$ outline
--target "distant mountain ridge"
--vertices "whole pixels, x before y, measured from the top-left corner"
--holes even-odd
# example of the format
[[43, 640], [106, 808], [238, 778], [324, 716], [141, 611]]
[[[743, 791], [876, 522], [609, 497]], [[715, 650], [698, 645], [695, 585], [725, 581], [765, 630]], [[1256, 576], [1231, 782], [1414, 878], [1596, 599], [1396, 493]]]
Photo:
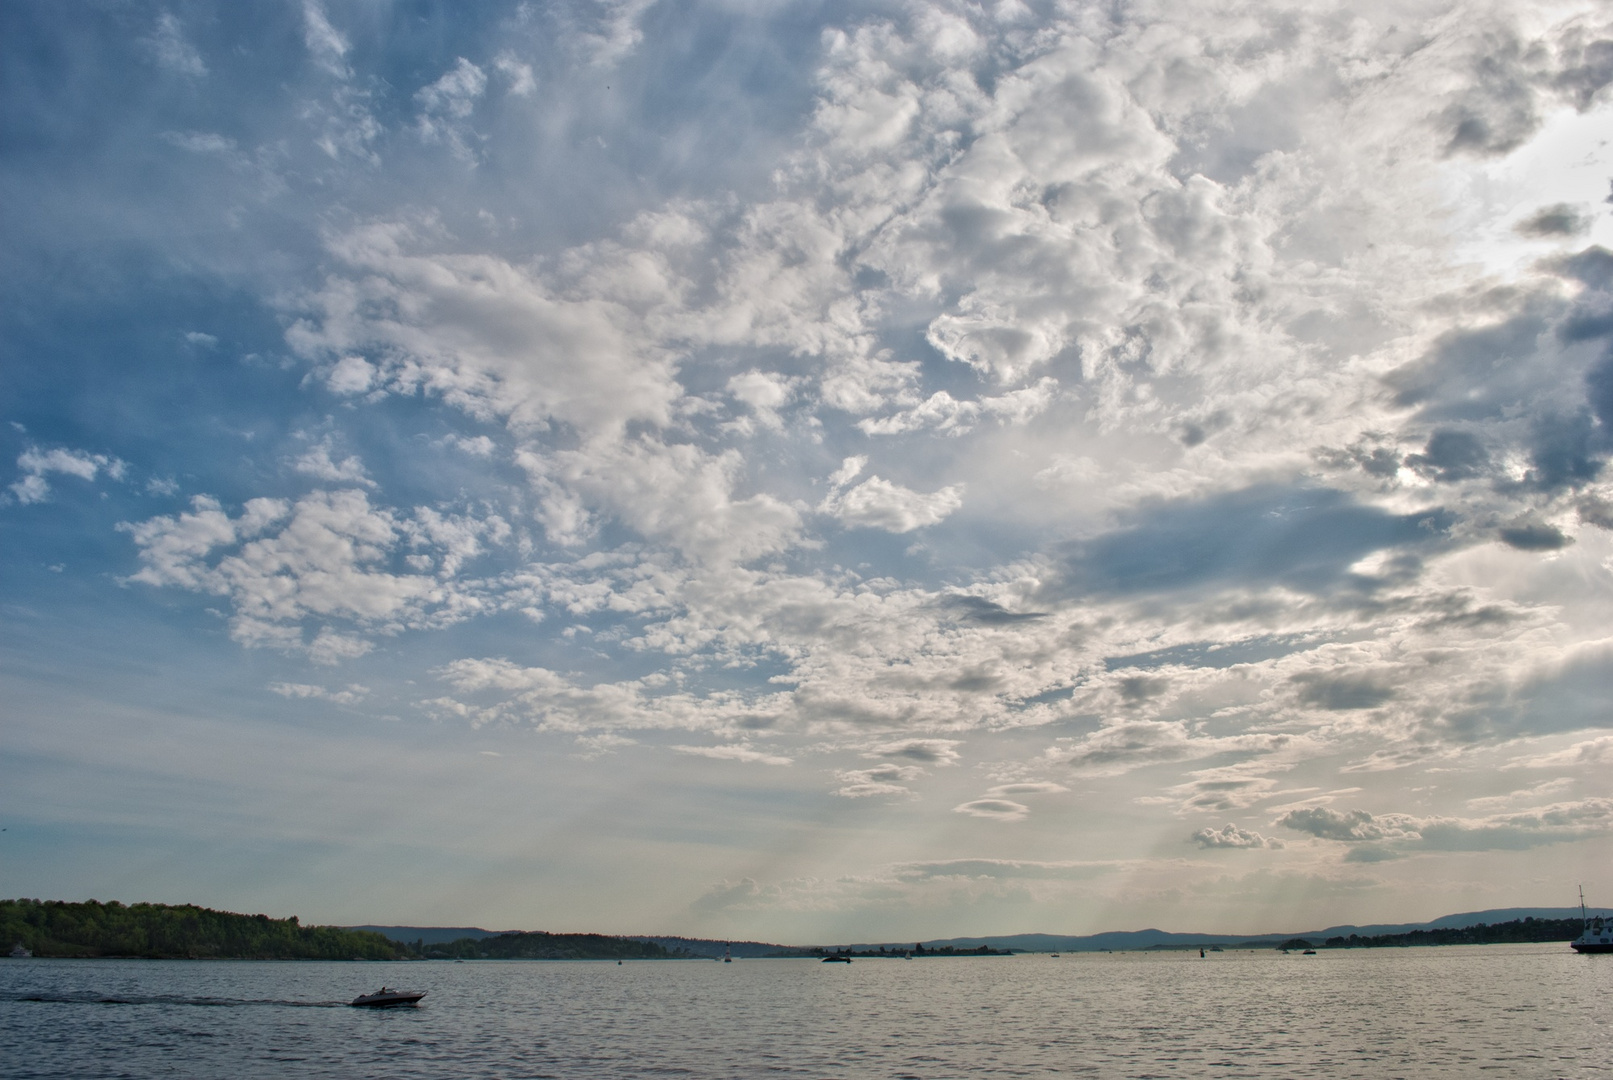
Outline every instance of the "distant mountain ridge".
[[[1575, 908], [1509, 908], [1445, 915], [1428, 922], [1333, 926], [1324, 929], [1247, 935], [1161, 931], [1153, 928], [1133, 931], [1111, 931], [1088, 935], [1023, 934], [978, 936], [922, 940], [925, 949], [972, 949], [981, 946], [1027, 952], [1069, 952], [1184, 947], [1215, 944], [1236, 946], [1301, 938], [1320, 940], [1354, 934], [1364, 937], [1408, 933], [1419, 930], [1458, 929], [1482, 924], [1491, 925], [1527, 918], [1544, 919], [1578, 918], [1581, 909]], [[674, 952], [680, 949], [695, 956], [720, 957], [728, 950], [737, 959], [810, 951], [817, 947], [828, 951], [849, 947], [856, 950], [907, 949], [920, 942], [878, 942], [796, 946], [758, 942], [647, 935], [623, 935], [626, 939], [659, 945]], [[395, 942], [442, 944], [465, 938], [491, 938], [510, 931], [492, 931], [476, 928], [415, 927], [365, 925], [348, 929], [379, 932]], [[1592, 909], [1590, 915], [1613, 914], [1609, 909]]]

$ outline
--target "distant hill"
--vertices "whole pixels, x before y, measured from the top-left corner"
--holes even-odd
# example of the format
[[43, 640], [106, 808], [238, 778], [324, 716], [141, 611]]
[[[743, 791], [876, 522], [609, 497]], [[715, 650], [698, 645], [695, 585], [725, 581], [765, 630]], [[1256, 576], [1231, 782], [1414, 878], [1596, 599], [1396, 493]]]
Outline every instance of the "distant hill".
[[[1022, 934], [923, 940], [924, 949], [931, 952], [949, 947], [960, 952], [985, 946], [992, 949], [1032, 952], [1129, 951], [1166, 948], [1194, 948], [1211, 945], [1238, 947], [1276, 946], [1283, 941], [1300, 938], [1316, 941], [1354, 936], [1361, 938], [1411, 934], [1421, 931], [1461, 929], [1479, 925], [1493, 926], [1527, 918], [1542, 920], [1578, 919], [1579, 908], [1507, 908], [1447, 915], [1427, 922], [1333, 926], [1321, 929], [1242, 935], [1190, 932], [1169, 932], [1156, 929], [1104, 932], [1090, 935]], [[835, 943], [815, 946], [654, 935], [625, 935], [626, 940], [659, 946], [670, 956], [721, 958], [726, 951], [736, 959], [810, 955], [847, 949], [858, 952], [911, 950], [918, 942]], [[428, 955], [447, 955], [431, 946], [446, 946], [465, 939], [482, 940], [514, 934], [475, 928], [386, 926], [361, 926], [348, 929], [376, 932], [411, 948], [423, 941]], [[1607, 908], [1590, 911], [1591, 915], [1608, 913]]]
[[230, 913], [196, 906], [88, 901], [79, 903], [20, 899], [0, 901], [0, 941], [21, 944], [37, 957], [134, 957], [145, 958], [389, 960], [401, 957], [405, 952], [381, 935], [332, 926], [302, 926], [295, 916], [285, 919]]
[[446, 943], [466, 938], [475, 939], [487, 938], [515, 931], [492, 931], [474, 927], [426, 927], [363, 925], [346, 928], [351, 930], [378, 933], [391, 940], [412, 946], [420, 942], [429, 945]]
[[597, 934], [552, 934], [544, 932], [512, 932], [479, 938], [462, 938], [451, 942], [427, 945], [421, 954], [425, 959], [582, 960], [675, 959], [681, 955], [656, 943]]
[[[1345, 925], [1316, 930], [1245, 935], [1169, 932], [1153, 929], [1108, 932], [1079, 936], [1032, 934], [953, 938], [924, 943], [926, 948], [950, 945], [962, 949], [981, 945], [1032, 952], [1067, 952], [1164, 948], [1195, 948], [1201, 945], [1252, 946], [1299, 938], [1321, 941], [1337, 937], [1369, 937], [1408, 934], [1418, 931], [1466, 928], [1482, 924], [1492, 926], [1525, 918], [1549, 920], [1578, 919], [1581, 912], [1576, 908], [1509, 908], [1449, 915], [1427, 922], [1395, 924]], [[1588, 911], [1592, 915], [1608, 913], [1606, 908]]]

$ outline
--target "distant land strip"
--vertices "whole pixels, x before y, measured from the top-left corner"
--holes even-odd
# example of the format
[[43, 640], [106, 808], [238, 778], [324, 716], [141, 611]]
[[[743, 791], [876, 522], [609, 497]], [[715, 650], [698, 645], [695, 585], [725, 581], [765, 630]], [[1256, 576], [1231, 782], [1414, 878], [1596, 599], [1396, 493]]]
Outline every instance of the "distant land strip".
[[296, 916], [284, 919], [219, 911], [193, 905], [0, 899], [0, 958], [15, 944], [39, 957], [75, 958], [389, 960], [611, 960], [853, 956], [864, 957], [986, 956], [1026, 952], [1171, 950], [1220, 947], [1238, 949], [1369, 948], [1573, 940], [1583, 929], [1578, 913], [1563, 909], [1510, 909], [1445, 916], [1430, 923], [1367, 927], [1340, 927], [1296, 935], [1214, 935], [1174, 933], [1157, 930], [1109, 932], [1079, 937], [1031, 934], [900, 943], [799, 946], [713, 939], [485, 930], [476, 927], [302, 926]]
[[60, 958], [119, 957], [153, 959], [368, 960], [448, 959], [666, 959], [681, 955], [656, 944], [597, 934], [508, 933], [481, 938], [467, 938], [422, 949], [372, 931], [330, 926], [302, 926], [296, 916], [284, 919], [224, 912], [193, 905], [75, 901], [0, 900], [0, 958], [15, 944], [39, 957]]

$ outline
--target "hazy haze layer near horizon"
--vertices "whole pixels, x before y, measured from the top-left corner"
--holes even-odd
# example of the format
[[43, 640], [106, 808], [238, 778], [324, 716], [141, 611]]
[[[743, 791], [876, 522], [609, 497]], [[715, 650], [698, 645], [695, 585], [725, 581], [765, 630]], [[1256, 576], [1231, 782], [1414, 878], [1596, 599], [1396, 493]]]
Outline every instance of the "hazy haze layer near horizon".
[[1613, 13], [1600, 3], [775, 3], [21, 2], [0, 9], [0, 701], [0, 891], [9, 896], [189, 902], [331, 923], [440, 924], [820, 942], [1142, 928], [1231, 933], [1427, 919], [1453, 911], [1613, 900]]

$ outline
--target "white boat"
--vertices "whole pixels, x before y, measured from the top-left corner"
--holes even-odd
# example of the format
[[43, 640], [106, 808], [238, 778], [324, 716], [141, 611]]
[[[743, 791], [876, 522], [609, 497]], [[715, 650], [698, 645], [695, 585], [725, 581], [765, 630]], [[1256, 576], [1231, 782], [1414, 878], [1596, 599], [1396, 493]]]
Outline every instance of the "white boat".
[[1574, 950], [1581, 953], [1613, 953], [1613, 918], [1601, 916], [1588, 917], [1585, 909], [1582, 886], [1580, 892], [1583, 931], [1579, 938], [1572, 941], [1571, 945]]
[[401, 991], [384, 987], [372, 994], [361, 995], [353, 1000], [350, 1005], [360, 1007], [382, 1008], [415, 1005], [424, 997], [426, 992]]
[[17, 942], [9, 953], [9, 958], [32, 958], [31, 950], [27, 949], [21, 942]]

